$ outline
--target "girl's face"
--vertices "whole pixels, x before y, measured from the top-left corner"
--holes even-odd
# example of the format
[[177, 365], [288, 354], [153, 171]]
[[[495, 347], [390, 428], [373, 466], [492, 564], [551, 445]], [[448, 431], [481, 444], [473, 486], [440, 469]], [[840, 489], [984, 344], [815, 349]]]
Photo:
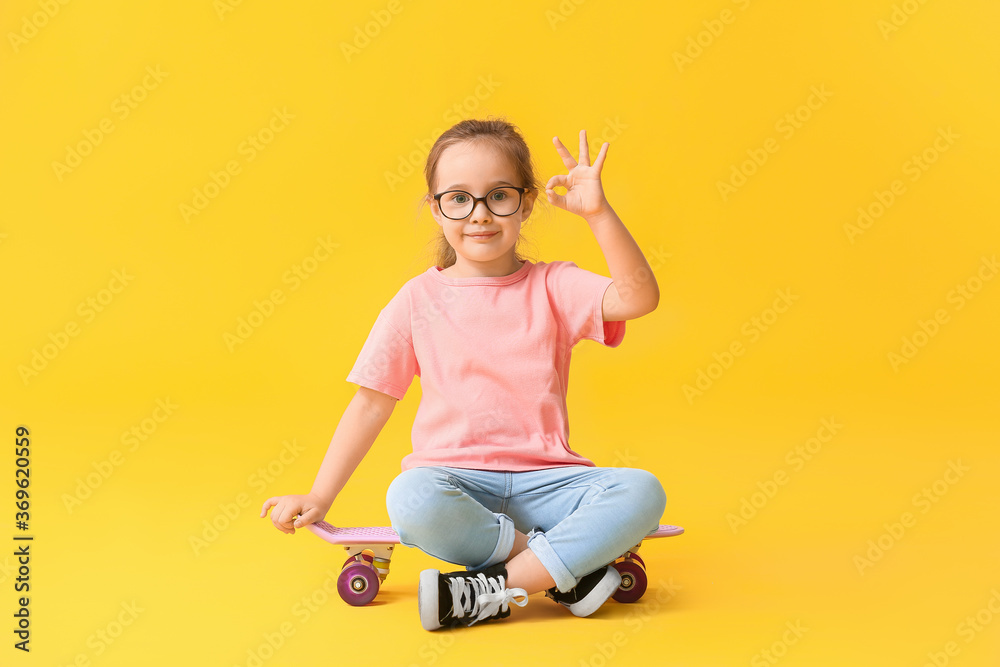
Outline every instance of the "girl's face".
[[[492, 213], [483, 201], [476, 202], [472, 211], [467, 217], [457, 220], [443, 216], [438, 202], [431, 197], [430, 202], [433, 217], [442, 228], [447, 240], [456, 252], [456, 267], [459, 273], [470, 275], [504, 275], [518, 268], [514, 258], [514, 250], [523, 220], [527, 219], [531, 212], [536, 192], [524, 191], [517, 212], [507, 216], [498, 216]], [[464, 142], [449, 147], [443, 152], [437, 164], [434, 194], [457, 189], [463, 190], [476, 197], [483, 197], [492, 189], [504, 185], [523, 186], [512, 167], [502, 155], [487, 145]], [[476, 238], [471, 235], [495, 232], [490, 238]]]

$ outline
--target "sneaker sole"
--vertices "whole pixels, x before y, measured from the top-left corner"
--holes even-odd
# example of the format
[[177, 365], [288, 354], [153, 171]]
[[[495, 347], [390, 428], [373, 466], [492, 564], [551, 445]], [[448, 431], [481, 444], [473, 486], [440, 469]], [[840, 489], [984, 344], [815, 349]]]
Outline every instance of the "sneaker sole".
[[604, 576], [584, 599], [568, 607], [573, 614], [579, 617], [588, 616], [596, 611], [617, 591], [621, 584], [622, 579], [620, 574], [615, 567], [610, 566]]
[[432, 631], [442, 627], [439, 616], [440, 606], [438, 580], [441, 571], [435, 569], [429, 569], [421, 571], [418, 586], [418, 607], [422, 626], [425, 630]]

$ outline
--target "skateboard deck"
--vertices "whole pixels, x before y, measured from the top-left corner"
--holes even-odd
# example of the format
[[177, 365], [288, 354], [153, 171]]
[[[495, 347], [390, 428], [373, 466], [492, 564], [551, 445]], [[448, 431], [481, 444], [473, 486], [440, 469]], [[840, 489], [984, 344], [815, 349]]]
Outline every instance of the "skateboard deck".
[[[398, 535], [391, 527], [337, 527], [325, 521], [318, 521], [306, 526], [314, 534], [333, 545], [342, 546], [348, 554], [338, 578], [338, 592], [344, 601], [354, 606], [362, 606], [372, 601], [388, 575], [391, 556], [394, 546], [401, 543]], [[631, 603], [641, 598], [646, 589], [647, 581], [644, 562], [636, 552], [645, 540], [684, 534], [684, 528], [673, 525], [660, 525], [657, 529], [644, 537], [640, 542], [620, 556], [612, 564], [622, 577], [622, 584], [612, 597], [618, 602]]]

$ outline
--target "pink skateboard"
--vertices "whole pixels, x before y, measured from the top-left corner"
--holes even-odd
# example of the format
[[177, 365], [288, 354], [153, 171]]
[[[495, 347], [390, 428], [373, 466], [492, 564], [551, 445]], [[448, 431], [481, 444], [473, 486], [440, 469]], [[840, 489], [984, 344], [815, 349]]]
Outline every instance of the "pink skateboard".
[[[369, 603], [375, 598], [381, 585], [388, 575], [391, 556], [394, 546], [400, 543], [398, 534], [390, 527], [336, 527], [324, 521], [319, 521], [305, 526], [325, 541], [338, 546], [343, 546], [349, 557], [344, 563], [338, 579], [338, 592], [344, 601], [355, 606], [361, 606]], [[647, 582], [644, 562], [636, 552], [641, 545], [642, 541], [617, 558], [612, 564], [622, 576], [622, 583], [612, 597], [618, 602], [629, 603], [639, 600], [646, 590]], [[680, 535], [685, 529], [672, 525], [660, 525], [656, 531], [644, 537], [642, 540]]]

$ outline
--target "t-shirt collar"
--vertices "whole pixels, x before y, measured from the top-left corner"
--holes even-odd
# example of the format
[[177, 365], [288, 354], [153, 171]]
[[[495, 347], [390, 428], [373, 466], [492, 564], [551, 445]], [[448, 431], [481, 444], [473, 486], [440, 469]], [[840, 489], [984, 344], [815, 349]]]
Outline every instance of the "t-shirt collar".
[[454, 277], [443, 275], [440, 268], [436, 266], [431, 266], [427, 271], [438, 281], [444, 284], [456, 286], [487, 285], [494, 285], [499, 286], [511, 284], [524, 278], [533, 265], [531, 261], [525, 259], [520, 268], [513, 273], [503, 276], [485, 276], [463, 277]]

